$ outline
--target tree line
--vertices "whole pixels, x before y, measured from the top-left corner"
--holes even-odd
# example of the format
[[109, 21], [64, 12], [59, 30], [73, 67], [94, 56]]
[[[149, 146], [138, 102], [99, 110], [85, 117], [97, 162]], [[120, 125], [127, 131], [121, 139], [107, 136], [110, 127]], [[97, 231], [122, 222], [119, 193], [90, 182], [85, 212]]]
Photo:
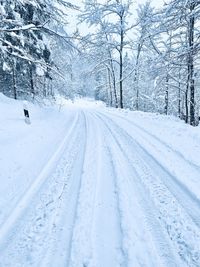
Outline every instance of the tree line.
[[89, 56], [95, 58], [95, 67], [93, 72], [96, 77], [96, 93], [97, 97], [107, 101], [108, 105], [122, 108], [125, 107], [135, 110], [152, 111], [167, 114], [174, 114], [194, 126], [199, 122], [199, 55], [200, 45], [199, 41], [200, 9], [200, 1], [194, 0], [175, 0], [167, 1], [161, 9], [157, 10], [152, 7], [150, 2], [137, 6], [137, 15], [131, 13], [134, 9], [132, 1], [117, 1], [119, 0], [107, 1], [104, 5], [103, 3], [93, 0], [91, 1], [85, 1], [84, 11], [80, 17], [81, 20], [96, 28], [92, 33], [86, 35], [83, 41]]
[[[49, 1], [43, 0], [24, 1], [20, 0], [5, 0], [0, 2], [0, 91], [14, 98], [32, 98], [53, 96], [56, 90], [70, 98], [77, 96], [91, 96], [106, 102], [108, 106], [168, 114], [173, 114], [193, 126], [197, 125], [199, 120], [200, 86], [199, 58], [200, 46], [200, 34], [199, 30], [200, 20], [200, 0], [169, 0], [160, 9], [155, 9], [150, 2], [137, 6], [130, 0], [110, 0], [105, 2], [94, 0], [85, 0], [83, 7], [79, 8], [68, 1], [62, 0]], [[78, 24], [86, 25], [88, 31], [82, 32], [78, 30], [71, 35], [67, 33], [66, 17], [74, 11], [78, 11]]]
[[[54, 62], [53, 53], [55, 46], [61, 46], [62, 42], [67, 43], [65, 49], [69, 50], [70, 44], [70, 40], [66, 39], [67, 35], [62, 26], [66, 21], [66, 16], [69, 11], [70, 10], [78, 8], [67, 1], [59, 0], [50, 1], [46, 0], [34, 0], [30, 1], [16, 0], [5, 0], [0, 2], [0, 59], [0, 91], [7, 95], [16, 99], [20, 98], [24, 99], [33, 99], [43, 97], [53, 96], [53, 80], [55, 77], [55, 73], [60, 76], [59, 66]], [[60, 37], [58, 41], [55, 36]]]

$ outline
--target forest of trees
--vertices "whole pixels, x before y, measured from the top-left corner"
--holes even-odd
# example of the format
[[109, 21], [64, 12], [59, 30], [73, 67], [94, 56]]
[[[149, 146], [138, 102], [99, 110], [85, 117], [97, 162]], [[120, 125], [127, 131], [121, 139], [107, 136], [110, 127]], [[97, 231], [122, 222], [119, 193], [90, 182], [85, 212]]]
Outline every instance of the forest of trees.
[[[31, 99], [49, 97], [53, 97], [57, 92], [69, 98], [80, 96], [96, 97], [95, 99], [105, 101], [108, 106], [168, 114], [173, 114], [193, 126], [198, 125], [200, 102], [200, 33], [199, 29], [200, 23], [200, 0], [169, 0], [159, 9], [153, 8], [150, 2], [137, 6], [130, 0], [111, 0], [107, 1], [87, 0], [79, 7], [73, 5], [73, 1], [57, 0], [34, 0], [30, 1], [14, 0], [2, 0], [0, 4], [0, 91], [13, 98]], [[78, 14], [77, 19], [78, 27], [88, 29], [84, 31], [76, 30], [72, 35], [67, 21], [74, 10]]]
[[0, 67], [0, 91], [7, 95], [16, 99], [20, 98], [25, 99], [34, 100], [37, 96], [37, 99], [54, 95], [53, 83], [53, 79], [64, 79], [61, 73], [59, 64], [55, 64], [53, 52], [57, 47], [69, 54], [73, 45], [68, 38], [67, 34], [64, 30], [68, 10], [78, 9], [68, 2], [61, 0], [47, 1], [49, 0], [34, 0], [30, 1], [16, 0], [4, 0], [0, 2], [0, 56], [1, 60]]

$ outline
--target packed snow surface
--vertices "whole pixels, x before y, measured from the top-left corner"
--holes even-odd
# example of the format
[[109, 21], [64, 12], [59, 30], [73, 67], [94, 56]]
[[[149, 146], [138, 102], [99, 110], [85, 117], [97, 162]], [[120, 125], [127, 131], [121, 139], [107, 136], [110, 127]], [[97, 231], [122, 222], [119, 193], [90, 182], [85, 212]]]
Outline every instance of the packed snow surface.
[[174, 118], [154, 114], [108, 109], [103, 104], [89, 100], [79, 100], [72, 104], [68, 101], [60, 100], [58, 105], [51, 107], [28, 104], [32, 124], [25, 124], [23, 116], [23, 102], [8, 99], [0, 93], [0, 252], [0, 267], [128, 267], [173, 267], [200, 266], [200, 127], [193, 128]]

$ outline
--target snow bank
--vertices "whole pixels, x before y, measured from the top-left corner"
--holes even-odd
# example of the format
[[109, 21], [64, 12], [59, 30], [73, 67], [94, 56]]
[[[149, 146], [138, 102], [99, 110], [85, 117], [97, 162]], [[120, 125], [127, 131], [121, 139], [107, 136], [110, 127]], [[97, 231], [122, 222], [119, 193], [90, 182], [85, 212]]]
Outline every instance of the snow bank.
[[188, 160], [200, 166], [200, 159], [199, 155], [200, 147], [200, 127], [193, 127], [185, 123], [178, 118], [172, 116], [168, 116], [149, 113], [139, 112], [126, 112], [125, 114], [136, 123], [153, 135], [167, 144], [173, 149], [178, 151]]
[[175, 117], [149, 113], [139, 112], [135, 112], [127, 110], [121, 110], [109, 109], [109, 113], [121, 127], [125, 129], [149, 154], [149, 155], [174, 177], [181, 186], [193, 193], [195, 198], [200, 199], [200, 179], [199, 181], [200, 173], [200, 159], [199, 155], [200, 147], [200, 127], [193, 127], [184, 123], [184, 122]]
[[63, 108], [61, 113], [58, 106], [50, 107], [40, 107], [27, 102], [30, 115], [31, 124], [27, 125], [24, 120], [23, 107], [23, 102], [8, 98], [2, 94], [0, 94], [0, 166], [1, 170], [0, 175], [0, 181], [1, 185], [0, 190], [0, 226], [2, 223], [31, 184], [32, 184], [54, 152], [62, 140], [72, 122], [74, 116], [70, 109]]

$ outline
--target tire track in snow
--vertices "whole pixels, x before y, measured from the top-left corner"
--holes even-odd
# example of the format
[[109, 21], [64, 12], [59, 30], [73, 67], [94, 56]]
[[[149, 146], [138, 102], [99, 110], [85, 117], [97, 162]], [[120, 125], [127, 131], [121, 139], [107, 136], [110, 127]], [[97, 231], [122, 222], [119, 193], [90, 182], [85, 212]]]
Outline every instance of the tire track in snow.
[[[148, 164], [144, 164], [144, 154], [141, 154], [140, 150], [138, 151], [138, 145], [123, 129], [119, 129], [118, 125], [104, 115], [103, 117], [99, 115], [101, 119], [105, 122], [112, 133], [125, 155], [130, 163], [132, 167], [133, 171], [137, 177], [138, 181], [146, 187], [146, 192], [152, 199], [155, 207], [159, 209], [160, 216], [157, 216], [164, 227], [165, 231], [168, 235], [179, 254], [182, 259], [190, 266], [199, 266], [200, 262], [200, 252], [199, 247], [200, 243], [199, 230], [194, 224], [179, 202], [163, 184], [159, 177], [148, 168]], [[139, 153], [138, 159], [130, 148], [131, 147], [134, 151]], [[121, 144], [117, 140], [121, 140]], [[110, 125], [112, 125], [112, 130]], [[125, 140], [122, 142], [123, 138]]]
[[[15, 263], [15, 267], [20, 266], [39, 266], [49, 245], [49, 241], [52, 241], [51, 235], [53, 229], [60, 226], [55, 224], [55, 220], [60, 216], [59, 204], [63, 194], [70, 181], [73, 170], [74, 161], [79, 157], [78, 153], [82, 146], [81, 136], [83, 123], [79, 114], [74, 121], [74, 124], [72, 125], [68, 134], [42, 173], [15, 210], [17, 217], [11, 217], [9, 224], [11, 226], [4, 231], [4, 238], [2, 241], [1, 246], [0, 267], [11, 266], [13, 261]], [[66, 158], [63, 156], [66, 152]], [[63, 254], [67, 254], [65, 250]]]
[[[57, 266], [62, 267], [70, 266], [70, 258], [72, 246], [73, 233], [75, 226], [76, 219], [78, 206], [78, 201], [80, 193], [81, 188], [83, 168], [84, 162], [85, 153], [87, 142], [87, 136], [86, 117], [83, 111], [82, 114], [83, 120], [84, 122], [83, 129], [79, 134], [79, 136], [75, 143], [81, 142], [78, 147], [80, 149], [76, 158], [74, 158], [75, 162], [71, 173], [69, 179], [69, 184], [67, 188], [64, 188], [61, 193], [59, 198], [60, 200], [60, 213], [54, 223], [53, 228], [53, 236], [51, 244], [40, 266], [43, 267], [53, 267]], [[71, 157], [70, 153], [67, 154], [66, 157]]]
[[[116, 138], [110, 123], [106, 123], [104, 118], [100, 117], [99, 118], [106, 128], [110, 137], [107, 142], [111, 144], [109, 148], [115, 171], [116, 181], [118, 189], [117, 191], [119, 196], [120, 210], [122, 221], [123, 243], [124, 251], [126, 251], [127, 262], [127, 266], [133, 267], [131, 266], [137, 267], [141, 266], [146, 267], [164, 266], [173, 267], [171, 266], [177, 267], [176, 262], [173, 261], [175, 257], [172, 250], [167, 246], [168, 242], [167, 237], [163, 234], [155, 213], [152, 209], [153, 203], [152, 205], [151, 200], [147, 199], [147, 195], [141, 187], [141, 184], [137, 181], [138, 179], [129, 160], [118, 139]], [[154, 242], [155, 240], [158, 245], [156, 248]], [[153, 235], [153, 239], [149, 233], [149, 231]], [[143, 214], [141, 211], [143, 208]]]
[[[166, 149], [167, 150], [173, 152], [178, 157], [186, 163], [184, 164], [191, 165], [188, 167], [192, 167], [191, 166], [198, 172], [200, 172], [200, 166], [197, 164], [193, 162], [186, 158], [185, 157], [181, 152], [174, 149], [172, 147], [157, 136], [154, 134], [148, 131], [143, 127], [139, 125], [133, 120], [127, 118], [121, 115], [117, 114], [109, 113], [113, 118], [117, 118], [116, 117], [125, 121], [126, 122], [127, 122], [131, 125], [132, 129], [133, 127], [138, 129], [142, 135], [146, 134], [149, 138], [150, 137], [161, 145], [165, 147]], [[101, 114], [108, 116], [108, 113], [104, 114], [106, 113], [101, 112]], [[148, 137], [148, 142], [150, 142], [149, 139]]]
[[95, 197], [96, 187], [96, 179], [91, 176], [96, 175], [91, 167], [94, 162], [95, 156], [92, 144], [93, 144], [90, 140], [92, 136], [91, 134], [91, 130], [89, 126], [88, 116], [84, 113], [86, 124], [86, 129], [87, 135], [84, 155], [82, 175], [77, 203], [76, 214], [74, 222], [74, 226], [72, 232], [72, 236], [70, 248], [69, 253], [69, 257], [67, 266], [86, 267], [91, 266], [93, 260], [91, 240], [91, 231], [93, 220], [93, 213]]
[[[134, 140], [134, 144], [136, 142], [138, 147], [139, 145], [140, 151], [145, 157], [148, 157], [148, 163], [151, 167], [153, 169], [158, 168], [160, 177], [168, 177], [164, 179], [162, 179], [162, 181], [174, 196], [180, 202], [184, 209], [186, 209], [188, 214], [189, 214], [195, 224], [199, 227], [200, 227], [200, 201], [194, 193], [189, 190], [187, 186], [183, 183], [169, 170], [159, 161], [158, 161], [156, 157], [150, 153], [144, 145], [141, 145], [139, 141], [137, 140], [137, 136], [134, 138], [123, 129], [123, 131], [127, 134], [128, 138]], [[140, 133], [140, 139], [142, 138], [147, 143], [151, 143], [150, 142], [147, 137], [147, 141], [142, 135], [144, 134]], [[199, 177], [200, 173], [200, 172], [195, 172], [196, 177]], [[119, 127], [118, 123], [115, 122], [115, 126]], [[156, 146], [153, 146], [154, 150], [156, 150]], [[113, 123], [113, 121], [114, 120], [109, 117], [112, 121]], [[189, 164], [187, 161], [187, 165]], [[132, 125], [131, 123], [130, 128]], [[160, 151], [157, 152], [161, 153]]]
[[[109, 177], [104, 165], [105, 165], [105, 149], [103, 146], [103, 141], [104, 139], [103, 134], [94, 116], [87, 110], [86, 115], [87, 127], [87, 141], [84, 166], [84, 172], [82, 177], [81, 188], [79, 198], [79, 202], [77, 211], [76, 222], [73, 233], [73, 237], [71, 251], [71, 260], [68, 266], [73, 267], [100, 267], [102, 266], [107, 267], [114, 266], [116, 267], [125, 266], [121, 249], [121, 238], [119, 218], [116, 209], [114, 212], [113, 210], [117, 204], [114, 193], [113, 183], [112, 181], [113, 177]], [[105, 205], [102, 200], [102, 192], [105, 198], [107, 198], [109, 193], [113, 196], [108, 199], [107, 206], [112, 205], [112, 208], [104, 206], [101, 211], [101, 205]], [[105, 225], [103, 221], [105, 220], [98, 216], [105, 216], [107, 213], [110, 217], [110, 222]], [[104, 189], [107, 184], [107, 193], [103, 192], [101, 188], [103, 185]], [[105, 179], [101, 176], [105, 174]], [[112, 241], [108, 238], [112, 236]], [[106, 243], [102, 244], [102, 239]], [[109, 228], [110, 233], [106, 232]], [[99, 223], [98, 218], [102, 221]], [[108, 251], [104, 251], [106, 247]]]

